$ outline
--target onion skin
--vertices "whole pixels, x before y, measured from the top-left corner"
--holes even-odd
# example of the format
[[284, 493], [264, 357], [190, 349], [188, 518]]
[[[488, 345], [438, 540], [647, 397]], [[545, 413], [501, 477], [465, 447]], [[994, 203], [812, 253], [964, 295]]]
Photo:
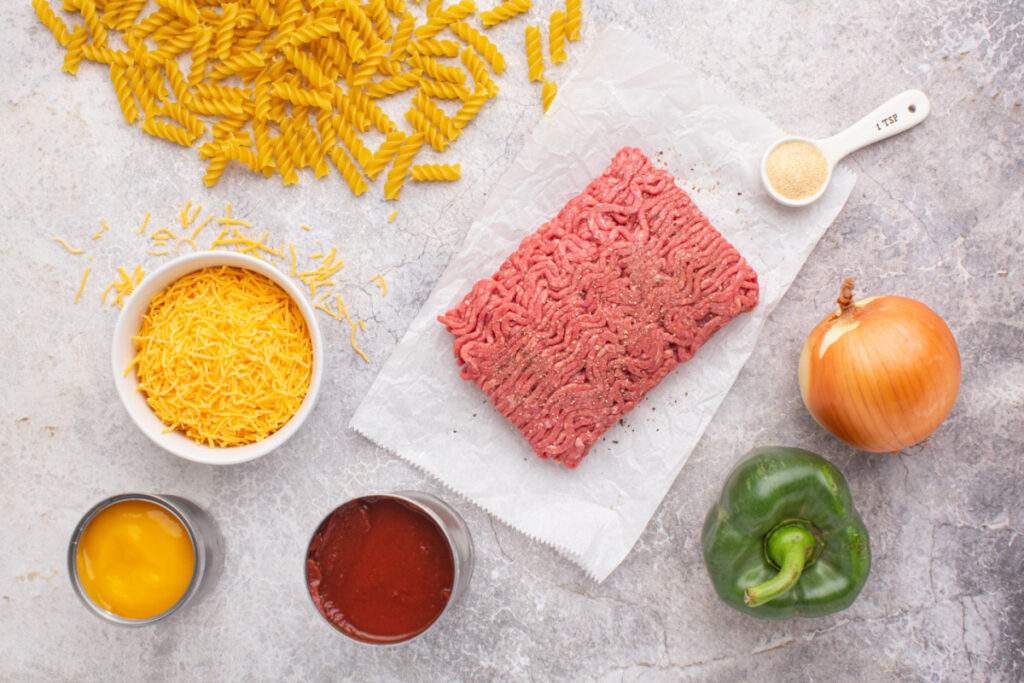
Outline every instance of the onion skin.
[[870, 297], [859, 302], [852, 302], [852, 280], [847, 280], [839, 300], [840, 309], [823, 320], [809, 335], [802, 350], [799, 369], [799, 382], [804, 403], [817, 422], [835, 436], [853, 447], [869, 452], [896, 452], [921, 442], [934, 432], [950, 412], [955, 402], [961, 378], [960, 356], [954, 337], [943, 319], [925, 305], [915, 300], [899, 296]]

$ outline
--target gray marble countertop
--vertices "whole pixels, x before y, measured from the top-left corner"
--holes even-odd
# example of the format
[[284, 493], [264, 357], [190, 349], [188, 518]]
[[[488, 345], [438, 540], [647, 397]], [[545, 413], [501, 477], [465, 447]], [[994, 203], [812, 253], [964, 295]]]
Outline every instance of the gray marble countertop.
[[[2, 346], [0, 425], [0, 679], [433, 680], [548, 679], [877, 680], [1021, 680], [1024, 670], [1024, 277], [1024, 5], [1014, 0], [956, 0], [785, 2], [588, 0], [585, 32], [610, 24], [629, 27], [681, 61], [721, 80], [788, 130], [818, 136], [837, 131], [897, 91], [916, 86], [930, 95], [933, 113], [924, 125], [846, 160], [860, 176], [852, 196], [767, 324], [759, 346], [634, 551], [603, 585], [595, 584], [555, 553], [496, 522], [345, 428], [357, 404], [461, 240], [475, 213], [542, 114], [520, 54], [521, 22], [494, 32], [511, 59], [500, 97], [456, 146], [466, 177], [457, 185], [407, 189], [393, 225], [378, 191], [357, 202], [333, 179], [286, 188], [233, 171], [208, 191], [195, 153], [172, 148], [122, 124], [104, 68], [85, 64], [76, 79], [60, 73], [62, 54], [23, 1], [2, 3], [0, 168], [8, 187], [0, 200], [0, 298], [8, 328]], [[251, 464], [220, 469], [188, 464], [155, 448], [129, 421], [110, 380], [109, 345], [116, 312], [99, 307], [98, 292], [117, 264], [156, 266], [131, 230], [148, 210], [167, 221], [187, 198], [214, 207], [226, 202], [276, 235], [337, 245], [347, 261], [343, 282], [353, 307], [367, 322], [368, 366], [352, 355], [341, 329], [327, 329], [329, 353], [320, 404], [304, 428], [280, 451]], [[757, 622], [725, 608], [714, 596], [698, 552], [701, 521], [732, 464], [748, 447], [772, 443], [800, 445], [830, 457], [847, 475], [873, 538], [874, 564], [870, 580], [853, 608], [832, 617], [776, 623]], [[307, 603], [300, 559], [313, 524], [339, 501], [368, 490], [419, 488], [445, 496], [468, 518], [479, 554], [472, 590], [441, 630], [405, 648], [377, 650], [354, 646], [330, 631]], [[948, 320], [959, 342], [965, 378], [953, 415], [929, 441], [900, 456], [867, 456], [847, 448], [817, 427], [801, 405], [794, 367], [804, 336], [829, 307], [843, 275], [857, 276], [861, 293], [900, 293], [924, 300]], [[104, 496], [128, 490], [173, 493], [190, 497], [214, 515], [226, 539], [224, 575], [209, 598], [156, 628], [120, 629], [104, 624], [80, 607], [69, 586], [64, 557], [70, 531], [85, 509]], [[49, 240], [56, 233], [87, 246], [98, 276], [77, 307], [70, 300], [88, 256], [71, 257]], [[367, 280], [377, 271], [387, 274], [392, 292], [382, 300]], [[586, 50], [571, 44], [571, 60], [555, 77], [568, 75]], [[112, 229], [97, 242], [87, 239], [103, 218]], [[556, 4], [538, 0], [544, 15]]]

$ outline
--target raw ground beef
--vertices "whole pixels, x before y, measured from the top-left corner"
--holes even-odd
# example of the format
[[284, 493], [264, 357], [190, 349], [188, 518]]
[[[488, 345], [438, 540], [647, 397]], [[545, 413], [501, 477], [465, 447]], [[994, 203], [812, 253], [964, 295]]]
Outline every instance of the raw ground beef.
[[492, 277], [478, 281], [462, 301], [439, 319], [454, 336], [454, 353], [462, 367], [461, 376], [478, 384], [499, 411], [519, 429], [538, 456], [576, 468], [595, 441], [677, 365], [691, 358], [716, 330], [758, 303], [757, 274], [714, 228], [667, 171], [656, 169], [638, 148], [622, 148], [605, 171], [555, 217], [525, 239]]

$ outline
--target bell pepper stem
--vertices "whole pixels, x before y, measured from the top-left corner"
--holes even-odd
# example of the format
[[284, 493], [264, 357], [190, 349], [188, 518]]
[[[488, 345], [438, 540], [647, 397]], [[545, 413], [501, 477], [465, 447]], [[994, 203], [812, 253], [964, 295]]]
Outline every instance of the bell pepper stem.
[[765, 548], [769, 557], [779, 568], [778, 574], [765, 581], [745, 590], [744, 599], [748, 606], [757, 607], [781, 596], [791, 589], [799, 579], [808, 560], [812, 556], [817, 542], [813, 534], [803, 526], [796, 523], [777, 528], [770, 533]]

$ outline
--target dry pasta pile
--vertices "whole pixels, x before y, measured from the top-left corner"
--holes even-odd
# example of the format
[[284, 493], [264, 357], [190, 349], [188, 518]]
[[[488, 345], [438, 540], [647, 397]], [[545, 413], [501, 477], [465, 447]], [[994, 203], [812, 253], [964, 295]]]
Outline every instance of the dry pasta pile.
[[[39, 19], [66, 50], [62, 69], [75, 75], [83, 59], [105, 64], [126, 122], [140, 121], [144, 132], [189, 148], [198, 143], [200, 157], [208, 162], [204, 183], [215, 185], [230, 162], [266, 176], [278, 174], [286, 186], [298, 182], [298, 169], [310, 168], [319, 179], [335, 168], [357, 197], [382, 175], [384, 198], [397, 200], [406, 181], [456, 181], [462, 173], [459, 164], [414, 164], [424, 146], [443, 153], [499, 90], [491, 75], [505, 72], [505, 57], [487, 36], [469, 23], [478, 9], [472, 0], [451, 3], [427, 0], [422, 16], [400, 0], [155, 0], [155, 7], [147, 0], [63, 0], [63, 10], [78, 13], [83, 21], [72, 29], [46, 0], [31, 0]], [[550, 14], [549, 46], [552, 64], [565, 61], [565, 40], [579, 40], [582, 15], [580, 0], [567, 0], [565, 9]], [[544, 78], [540, 28], [531, 25], [525, 30], [530, 79], [543, 82], [542, 97], [545, 112], [555, 97], [556, 85]], [[477, 15], [485, 30], [529, 11], [532, 0], [507, 0]], [[401, 94], [412, 94], [400, 127], [379, 104]]]
[[193, 441], [213, 447], [231, 447], [254, 443], [272, 435], [293, 417], [304, 400], [312, 377], [313, 355], [311, 338], [299, 307], [281, 287], [261, 274], [243, 268], [219, 267], [203, 269], [181, 277], [155, 296], [150, 303], [134, 341], [138, 353], [125, 372], [135, 369], [139, 390], [168, 431], [180, 431]]
[[[210, 213], [203, 217], [204, 208], [188, 200], [175, 214], [173, 222], [152, 225], [152, 214], [148, 213], [132, 231], [146, 242], [145, 254], [150, 257], [170, 257], [189, 252], [210, 249], [229, 249], [274, 262], [309, 290], [315, 308], [343, 324], [352, 352], [369, 364], [369, 357], [360, 346], [358, 336], [366, 330], [366, 321], [351, 313], [337, 277], [345, 265], [335, 246], [328, 249], [321, 245], [309, 254], [299, 253], [294, 242], [282, 239], [275, 244], [270, 242], [270, 231], [257, 229], [251, 222], [233, 215], [233, 207], [229, 203], [221, 214]], [[140, 264], [130, 271], [122, 267], [116, 269], [113, 279], [100, 295], [101, 304], [121, 307], [146, 274]], [[78, 304], [93, 272], [93, 261], [91, 256], [75, 291], [73, 301]], [[52, 240], [72, 256], [84, 256], [87, 250], [62, 237], [56, 235]], [[388, 295], [388, 286], [383, 274], [377, 273], [367, 284], [372, 284], [383, 298]], [[92, 237], [99, 239], [111, 227], [103, 220], [100, 228]], [[313, 231], [309, 225], [301, 225], [303, 232]]]

